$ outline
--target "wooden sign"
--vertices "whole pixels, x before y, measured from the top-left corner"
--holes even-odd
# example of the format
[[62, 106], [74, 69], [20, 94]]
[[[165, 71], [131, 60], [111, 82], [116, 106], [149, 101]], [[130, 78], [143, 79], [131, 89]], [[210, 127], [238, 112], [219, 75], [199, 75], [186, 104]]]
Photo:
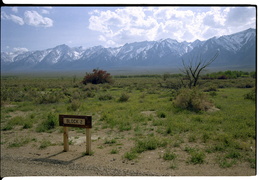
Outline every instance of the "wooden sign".
[[91, 116], [87, 116], [71, 115], [59, 115], [59, 124], [60, 126], [73, 127], [88, 128], [92, 128], [92, 118]]
[[68, 115], [59, 115], [59, 125], [64, 127], [63, 137], [64, 145], [64, 151], [69, 151], [68, 134], [68, 127], [75, 127], [86, 128], [86, 154], [88, 154], [88, 156], [91, 152], [91, 135], [90, 128], [92, 128], [92, 117], [90, 116], [69, 115]]

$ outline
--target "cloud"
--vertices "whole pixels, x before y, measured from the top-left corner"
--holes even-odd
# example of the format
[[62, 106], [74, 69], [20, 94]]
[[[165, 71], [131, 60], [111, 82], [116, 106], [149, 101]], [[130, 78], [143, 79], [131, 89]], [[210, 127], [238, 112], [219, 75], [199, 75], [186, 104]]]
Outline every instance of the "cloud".
[[12, 7], [12, 11], [15, 13], [18, 13], [18, 7]]
[[214, 36], [218, 36], [233, 33], [251, 27], [255, 27], [255, 8], [239, 7], [214, 7], [138, 7], [130, 7], [105, 10], [94, 10], [89, 13], [90, 16], [89, 21], [89, 29], [100, 33], [99, 40], [107, 43], [110, 39], [115, 43], [108, 43], [110, 44], [123, 44], [127, 42], [150, 40], [157, 40], [165, 38], [171, 38], [180, 41], [193, 41], [197, 39], [205, 40]]
[[20, 25], [23, 25], [24, 23], [23, 19], [21, 17], [14, 15], [10, 15], [10, 19], [14, 22]]
[[42, 9], [41, 13], [44, 14], [49, 14], [49, 11], [44, 9]]
[[37, 27], [52, 27], [53, 25], [53, 20], [49, 18], [45, 17], [42, 16], [35, 11], [25, 11], [24, 16], [24, 20], [26, 24]]
[[98, 40], [102, 41], [106, 41], [106, 38], [102, 35], [100, 35], [98, 39]]
[[197, 23], [197, 21], [193, 21], [195, 18], [195, 13], [191, 10], [174, 7], [147, 7], [149, 8], [141, 7], [128, 7], [124, 8], [120, 8], [113, 11], [109, 10], [105, 11], [95, 10], [90, 13], [91, 17], [89, 19], [89, 29], [100, 32], [102, 35], [103, 39], [112, 40], [118, 43], [120, 41], [121, 44], [131, 41], [151, 40], [157, 40], [163, 38], [168, 38], [168, 37], [176, 39], [180, 41], [184, 40], [183, 35], [190, 40], [193, 40], [196, 36], [189, 32], [191, 30], [186, 27], [188, 26], [193, 27], [196, 25], [190, 26], [191, 23]]
[[30, 51], [26, 48], [15, 47], [14, 49], [13, 47], [13, 51], [16, 52], [25, 52]]
[[[1, 13], [1, 19], [6, 20], [10, 20], [17, 24], [22, 25], [26, 24], [31, 26], [40, 27], [52, 27], [53, 25], [53, 20], [49, 18], [45, 17], [44, 17], [37, 12], [35, 11], [25, 11], [24, 13], [24, 17], [22, 17], [15, 15], [11, 14], [9, 15], [3, 11]], [[50, 12], [48, 11], [43, 9], [42, 12], [44, 14], [46, 14]], [[17, 12], [18, 12], [18, 9], [12, 8], [12, 11]]]
[[156, 31], [159, 27], [159, 25], [155, 19], [151, 16], [145, 15], [145, 9], [141, 7], [130, 7], [126, 8], [121, 8], [114, 11], [109, 10], [105, 11], [100, 11], [96, 10], [89, 13], [91, 16], [89, 19], [89, 24], [88, 28], [94, 31], [100, 32], [103, 35], [98, 39], [102, 41], [105, 39], [110, 45], [117, 44], [113, 42], [123, 38], [124, 41], [137, 39], [138, 38], [144, 37], [144, 39], [153, 40], [157, 33]]
[[14, 15], [10, 14], [12, 15], [7, 15], [6, 13], [2, 11], [1, 14], [1, 19], [8, 20], [10, 20], [14, 22], [15, 23], [19, 24], [20, 25], [24, 25], [24, 22], [22, 18], [18, 16]]

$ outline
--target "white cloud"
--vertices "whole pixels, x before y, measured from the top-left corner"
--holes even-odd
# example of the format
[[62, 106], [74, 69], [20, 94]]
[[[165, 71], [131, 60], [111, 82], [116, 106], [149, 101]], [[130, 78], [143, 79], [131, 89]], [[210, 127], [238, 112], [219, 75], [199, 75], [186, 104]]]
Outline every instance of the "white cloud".
[[[156, 36], [157, 32], [156, 31], [159, 27], [158, 23], [154, 17], [145, 14], [146, 9], [141, 7], [128, 7], [126, 8], [121, 8], [114, 11], [106, 10], [108, 11], [100, 11], [96, 10], [89, 13], [91, 16], [89, 20], [89, 29], [102, 33], [102, 36], [98, 39], [104, 41], [102, 40], [106, 39], [108, 44], [108, 39], [109, 40], [116, 41], [122, 40], [126, 41], [125, 42], [121, 42], [122, 44], [129, 40], [137, 40], [137, 38], [142, 38], [150, 40], [154, 40]], [[109, 43], [111, 45], [116, 43]]]
[[7, 15], [6, 13], [2, 11], [1, 14], [1, 19], [8, 20], [10, 20], [14, 22], [15, 23], [19, 24], [20, 25], [24, 25], [24, 22], [22, 18], [18, 16], [14, 15], [10, 14], [12, 15]]
[[11, 8], [14, 13], [18, 13], [18, 7], [13, 7]]
[[53, 20], [49, 18], [45, 17], [42, 16], [35, 11], [25, 11], [24, 16], [24, 20], [26, 24], [37, 27], [52, 27], [53, 25]]
[[[45, 17], [44, 17], [37, 12], [35, 11], [25, 11], [24, 16], [23, 18], [19, 16], [11, 14], [9, 15], [3, 11], [1, 13], [1, 19], [6, 20], [10, 20], [17, 24], [22, 25], [26, 24], [31, 26], [40, 27], [52, 27], [53, 25], [53, 20], [49, 18]], [[47, 14], [49, 12], [43, 9], [42, 12], [43, 14]], [[14, 11], [18, 12], [18, 9], [12, 8], [12, 11]]]
[[1, 19], [5, 19], [5, 20], [9, 18], [9, 16], [3, 11], [1, 11]]
[[20, 25], [23, 25], [24, 23], [23, 19], [21, 17], [14, 15], [10, 15], [10, 19], [14, 22]]
[[102, 41], [106, 41], [106, 38], [102, 35], [100, 35], [98, 39], [98, 40]]
[[49, 14], [49, 11], [44, 9], [42, 9], [41, 13], [44, 14]]
[[239, 30], [243, 30], [252, 26], [255, 28], [255, 8], [239, 7], [160, 7], [128, 7], [124, 8], [120, 8], [113, 10], [94, 10], [88, 14], [90, 15], [88, 29], [101, 33], [98, 40], [107, 42], [111, 40], [117, 44], [122, 44], [129, 42], [148, 40], [157, 40], [163, 38], [171, 38], [180, 41], [193, 41], [197, 39], [204, 40], [213, 37], [237, 32]]
[[14, 49], [13, 47], [13, 51], [15, 52], [19, 51], [17, 52], [25, 52], [30, 51], [26, 48], [15, 47]]
[[108, 46], [117, 46], [118, 44], [111, 40], [108, 40], [107, 43]]

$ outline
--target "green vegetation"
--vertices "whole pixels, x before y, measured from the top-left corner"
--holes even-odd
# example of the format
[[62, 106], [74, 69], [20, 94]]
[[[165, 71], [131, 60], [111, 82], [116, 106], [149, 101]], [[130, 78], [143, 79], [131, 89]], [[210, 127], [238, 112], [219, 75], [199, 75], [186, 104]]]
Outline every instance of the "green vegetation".
[[[200, 76], [199, 85], [191, 89], [185, 89], [179, 79], [183, 77], [179, 74], [120, 76], [113, 77], [113, 84], [107, 83], [95, 84], [89, 83], [85, 85], [81, 82], [82, 78], [67, 77], [45, 78], [35, 77], [2, 76], [1, 85], [1, 130], [6, 134], [10, 131], [53, 135], [48, 133], [62, 133], [58, 124], [58, 114], [93, 115], [93, 133], [103, 132], [103, 140], [94, 142], [100, 142], [102, 148], [109, 148], [108, 154], [118, 154], [129, 161], [143, 158], [142, 154], [152, 151], [165, 152], [157, 154], [157, 158], [161, 157], [161, 160], [170, 162], [173, 169], [177, 168], [177, 164], [180, 159], [192, 165], [207, 163], [217, 164], [220, 168], [227, 168], [240, 163], [249, 164], [250, 168], [255, 168], [256, 118], [256, 81], [254, 72], [227, 71]], [[7, 139], [3, 138], [7, 147], [20, 147], [32, 143], [33, 139], [22, 135], [21, 138]], [[53, 145], [50, 141], [43, 140], [33, 147], [43, 149]], [[82, 129], [70, 128], [78, 133], [86, 133]], [[179, 158], [181, 154], [186, 156]], [[124, 147], [119, 150], [118, 146]], [[228, 78], [220, 77], [224, 75]]]
[[39, 145], [39, 149], [44, 149], [50, 146], [54, 145], [56, 144], [52, 144], [49, 140], [43, 139], [41, 142], [40, 147]]
[[128, 94], [124, 93], [122, 93], [118, 100], [118, 102], [124, 102], [128, 101], [128, 100], [130, 97]]
[[164, 153], [163, 158], [165, 160], [174, 160], [177, 156], [174, 152], [166, 151], [168, 152]]
[[115, 139], [111, 139], [111, 140], [106, 139], [104, 143], [105, 144], [111, 144], [109, 145], [114, 144], [116, 143], [116, 140]]
[[131, 152], [127, 152], [124, 154], [124, 158], [129, 159], [127, 160], [132, 160], [137, 158], [138, 156], [137, 152], [133, 151], [129, 151]]
[[197, 149], [193, 148], [186, 147], [185, 149], [186, 153], [187, 151], [189, 155], [190, 153], [190, 156], [187, 161], [187, 163], [196, 164], [203, 164], [205, 161], [205, 157], [206, 157], [205, 153]]
[[15, 139], [10, 142], [8, 146], [9, 148], [20, 147], [25, 145], [33, 141], [37, 141], [36, 140], [35, 138], [31, 138], [23, 136], [24, 137], [15, 137]]
[[175, 99], [174, 104], [178, 107], [183, 108], [181, 109], [186, 109], [194, 111], [206, 111], [212, 107], [213, 105], [208, 99], [205, 93], [204, 93], [196, 88], [192, 88], [194, 89], [181, 89]]
[[142, 153], [142, 152], [150, 150], [154, 150], [158, 148], [159, 147], [164, 147], [168, 144], [167, 143], [165, 140], [161, 139], [159, 139], [153, 136], [149, 136], [149, 137], [139, 140], [137, 140], [135, 146], [132, 150], [138, 153]]
[[36, 129], [37, 132], [46, 132], [51, 130], [55, 128], [58, 124], [57, 115], [56, 117], [53, 113], [49, 113], [47, 116], [47, 119], [43, 120], [40, 124], [39, 123]]
[[119, 150], [118, 152], [118, 149], [113, 149], [109, 152], [112, 154], [118, 154]]

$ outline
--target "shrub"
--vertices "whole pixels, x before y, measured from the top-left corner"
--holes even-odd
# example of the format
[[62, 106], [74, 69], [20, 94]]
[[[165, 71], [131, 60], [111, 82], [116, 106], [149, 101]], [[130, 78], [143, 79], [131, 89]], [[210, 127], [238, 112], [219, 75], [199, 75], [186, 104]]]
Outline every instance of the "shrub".
[[255, 101], [256, 99], [256, 88], [253, 88], [250, 92], [244, 95], [245, 100], [246, 99], [249, 99]]
[[119, 150], [118, 152], [118, 149], [112, 149], [110, 152], [110, 154], [118, 154]]
[[236, 165], [236, 160], [234, 159], [235, 160], [230, 159], [232, 160], [229, 159], [220, 157], [219, 159], [218, 157], [218, 162], [220, 167], [223, 168], [229, 168], [233, 166], [235, 163]]
[[184, 89], [180, 90], [179, 94], [177, 95], [175, 100], [174, 103], [176, 106], [181, 108], [184, 109], [195, 111], [205, 111], [211, 108], [213, 105], [207, 98], [206, 94], [202, 92], [195, 88], [191, 89]]
[[98, 91], [100, 89], [99, 85], [93, 84], [87, 84], [81, 88], [83, 89], [81, 90], [86, 91]]
[[87, 91], [86, 93], [86, 97], [93, 98], [95, 95], [95, 93], [91, 91]]
[[132, 129], [131, 123], [127, 122], [123, 122], [121, 123], [120, 123], [118, 128], [120, 132], [121, 131], [128, 131]]
[[86, 85], [86, 84], [90, 83], [92, 84], [96, 84], [111, 83], [112, 82], [112, 78], [109, 72], [108, 74], [106, 71], [97, 69], [93, 69], [93, 73], [86, 73], [86, 75], [83, 80], [82, 83]]
[[67, 110], [70, 111], [76, 111], [80, 108], [81, 104], [79, 100], [72, 100], [72, 102], [71, 102], [69, 106], [68, 104]]
[[105, 144], [111, 144], [109, 145], [114, 144], [117, 142], [116, 139], [110, 139], [112, 140], [105, 139], [104, 145]]
[[55, 103], [59, 102], [62, 97], [62, 95], [60, 93], [56, 92], [47, 92], [43, 94], [42, 93], [35, 99], [35, 103], [40, 104], [48, 104]]
[[217, 86], [215, 85], [210, 85], [206, 87], [205, 87], [203, 91], [206, 92], [213, 92], [217, 91]]
[[167, 151], [163, 156], [163, 159], [166, 160], [174, 160], [176, 158], [176, 154], [172, 152]]
[[191, 156], [188, 162], [194, 164], [202, 164], [206, 161], [204, 160], [206, 156], [205, 155], [203, 152], [196, 151], [192, 151], [191, 153], [190, 151]]
[[130, 97], [128, 94], [124, 93], [123, 92], [118, 100], [120, 102], [124, 102], [128, 101], [128, 100]]
[[45, 132], [55, 128], [57, 126], [58, 122], [56, 117], [53, 113], [49, 113], [51, 114], [48, 114], [47, 119], [43, 121], [43, 122], [39, 124], [36, 130], [38, 132]]
[[12, 118], [8, 121], [7, 126], [11, 126], [12, 127], [18, 125], [24, 125], [24, 122], [27, 120], [22, 116], [16, 116]]
[[25, 145], [32, 141], [33, 139], [28, 138], [30, 137], [18, 137], [20, 138], [16, 137], [11, 143], [9, 143], [8, 147], [11, 148], [16, 147], [20, 147]]
[[52, 145], [52, 143], [48, 140], [44, 140], [46, 139], [42, 140], [41, 145], [40, 143], [39, 149], [43, 149], [47, 148], [47, 147]]
[[17, 116], [12, 118], [7, 122], [7, 124], [1, 129], [5, 131], [13, 129], [14, 126], [18, 125], [22, 126], [23, 129], [28, 129], [32, 127], [33, 125], [33, 119], [32, 117], [28, 118], [30, 117]]
[[159, 118], [165, 118], [166, 116], [167, 115], [163, 112], [158, 112], [157, 115]]
[[23, 126], [23, 129], [28, 129], [32, 127], [34, 125], [30, 122], [25, 122]]
[[127, 152], [124, 154], [124, 158], [129, 159], [127, 160], [132, 160], [138, 157], [138, 154], [134, 151], [129, 151], [131, 152]]
[[14, 127], [10, 124], [5, 125], [2, 129], [4, 131], [12, 130], [13, 128]]
[[141, 153], [148, 150], [154, 150], [158, 148], [159, 147], [165, 147], [167, 144], [167, 142], [154, 137], [147, 137], [147, 138], [140, 140], [138, 140], [136, 144], [134, 149], [137, 153]]
[[241, 155], [238, 151], [232, 150], [224, 157], [234, 159], [238, 159], [242, 156]]
[[102, 94], [104, 95], [100, 95], [98, 99], [101, 101], [104, 101], [113, 99], [113, 96], [109, 94]]

